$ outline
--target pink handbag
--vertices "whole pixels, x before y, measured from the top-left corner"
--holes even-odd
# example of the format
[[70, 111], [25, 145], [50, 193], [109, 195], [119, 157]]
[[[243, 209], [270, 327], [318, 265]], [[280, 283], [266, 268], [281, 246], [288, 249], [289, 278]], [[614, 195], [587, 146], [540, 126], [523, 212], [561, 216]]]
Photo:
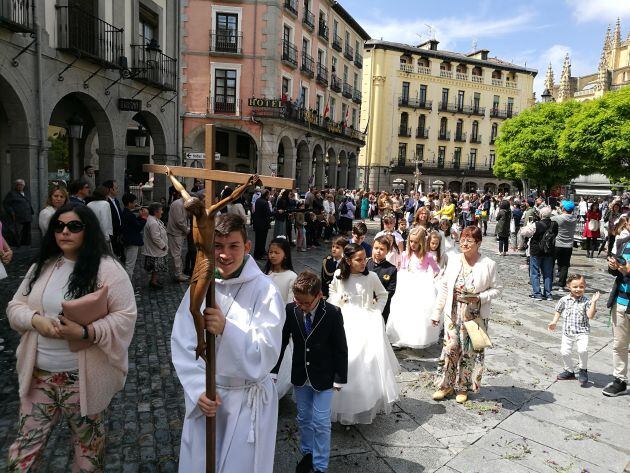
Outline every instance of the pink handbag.
[[[86, 326], [91, 323], [104, 317], [109, 313], [107, 304], [108, 294], [108, 290], [107, 286], [101, 286], [95, 291], [77, 299], [62, 302], [62, 312], [65, 317], [83, 326]], [[76, 352], [93, 346], [92, 342], [88, 340], [79, 340], [75, 341], [69, 341], [69, 347], [72, 352]]]

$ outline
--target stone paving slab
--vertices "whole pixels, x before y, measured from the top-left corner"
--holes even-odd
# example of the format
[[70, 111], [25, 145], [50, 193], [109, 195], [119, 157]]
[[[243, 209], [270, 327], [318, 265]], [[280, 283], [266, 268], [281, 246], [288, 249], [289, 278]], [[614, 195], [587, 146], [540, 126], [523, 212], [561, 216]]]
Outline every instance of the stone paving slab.
[[[556, 382], [555, 377], [561, 366], [559, 351], [561, 332], [549, 333], [546, 328], [553, 315], [555, 301], [535, 302], [527, 297], [530, 291], [524, 258], [517, 255], [498, 258], [496, 241], [491, 237], [484, 239], [481, 251], [497, 261], [500, 279], [504, 287], [503, 295], [494, 303], [489, 332], [495, 346], [486, 352], [486, 371], [481, 392], [471, 397], [471, 402], [463, 406], [451, 400], [439, 403], [431, 400], [433, 374], [440, 349], [437, 345], [424, 350], [401, 350], [396, 352], [403, 372], [397, 377], [402, 395], [389, 416], [378, 415], [372, 425], [346, 427], [334, 423], [330, 472], [415, 472], [434, 471], [442, 473], [495, 472], [568, 472], [623, 471], [630, 458], [630, 395], [609, 399], [601, 396], [601, 388], [610, 381], [611, 359], [611, 332], [603, 304], [592, 326], [589, 367], [592, 384], [583, 389], [575, 382]], [[163, 291], [148, 291], [144, 272], [138, 267], [134, 282], [141, 287], [136, 331], [130, 349], [129, 373], [125, 389], [114, 398], [108, 414], [106, 472], [176, 472], [184, 410], [182, 391], [170, 361], [170, 333], [174, 314], [187, 285], [167, 282]], [[0, 368], [4, 374], [0, 389], [0, 472], [5, 469], [7, 447], [14, 438], [18, 407], [14, 352], [18, 339], [3, 315], [0, 319], [0, 337], [5, 339], [4, 351], [0, 351]], [[290, 395], [280, 401], [275, 473], [292, 473], [300, 456], [294, 403]], [[587, 273], [588, 292], [603, 291], [602, 303], [613, 281], [606, 271], [604, 258], [586, 259], [582, 250], [575, 250], [571, 269]], [[45, 453], [43, 472], [67, 472], [70, 464], [70, 432], [61, 424], [53, 433]], [[0, 283], [0, 315], [24, 275], [33, 252], [18, 251], [8, 277]], [[328, 251], [327, 245], [293, 256], [296, 272], [308, 268], [319, 274], [321, 261]], [[376, 222], [368, 222], [370, 241], [380, 225]], [[518, 446], [526, 440], [530, 454]]]

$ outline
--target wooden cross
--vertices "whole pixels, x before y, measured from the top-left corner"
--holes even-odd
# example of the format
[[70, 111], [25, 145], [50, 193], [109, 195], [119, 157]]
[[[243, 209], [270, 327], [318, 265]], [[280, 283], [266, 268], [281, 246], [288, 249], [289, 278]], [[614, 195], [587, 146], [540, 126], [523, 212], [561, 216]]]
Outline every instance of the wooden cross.
[[[216, 400], [216, 381], [215, 336], [206, 331], [201, 307], [205, 299], [206, 307], [214, 307], [215, 301], [214, 272], [215, 268], [214, 253], [215, 216], [220, 209], [239, 198], [248, 187], [259, 182], [268, 187], [294, 189], [294, 179], [268, 176], [249, 175], [241, 173], [216, 170], [212, 169], [215, 153], [215, 132], [214, 125], [208, 123], [205, 127], [205, 168], [195, 168], [145, 164], [142, 170], [150, 172], [167, 174], [176, 190], [183, 196], [186, 208], [193, 216], [193, 235], [197, 250], [195, 267], [190, 284], [190, 310], [193, 317], [197, 336], [196, 358], [202, 357], [206, 362], [206, 394], [209, 399]], [[206, 472], [214, 473], [216, 462], [216, 417], [206, 417]], [[187, 193], [175, 176], [200, 178], [205, 179], [205, 203]], [[212, 203], [215, 181], [235, 183], [241, 184], [230, 196], [214, 204]]]

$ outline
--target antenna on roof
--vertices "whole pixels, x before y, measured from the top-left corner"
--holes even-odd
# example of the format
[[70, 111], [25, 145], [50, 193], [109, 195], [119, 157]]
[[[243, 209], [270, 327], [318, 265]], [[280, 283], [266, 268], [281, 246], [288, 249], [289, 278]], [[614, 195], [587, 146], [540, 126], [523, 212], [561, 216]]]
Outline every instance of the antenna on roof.
[[435, 40], [435, 28], [431, 25], [425, 23], [425, 26], [427, 26], [428, 34], [428, 35], [431, 40]]
[[470, 52], [476, 52], [478, 48], [477, 47], [477, 38], [475, 37], [473, 37], [472, 42], [472, 51]]

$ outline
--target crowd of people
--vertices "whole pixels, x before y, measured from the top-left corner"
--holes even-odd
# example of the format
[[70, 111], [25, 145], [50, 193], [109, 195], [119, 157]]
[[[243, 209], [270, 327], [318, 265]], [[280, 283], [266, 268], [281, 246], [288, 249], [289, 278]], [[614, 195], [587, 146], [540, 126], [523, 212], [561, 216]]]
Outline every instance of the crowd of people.
[[[441, 343], [432, 399], [440, 402], [452, 396], [461, 404], [481, 389], [486, 348], [493, 346], [488, 332], [491, 304], [503, 291], [495, 260], [479, 251], [490, 221], [495, 221], [498, 258], [513, 255], [526, 258], [533, 300], [552, 300], [554, 283], [561, 294], [548, 327], [552, 331], [563, 318], [560, 380], [577, 379], [584, 386], [588, 381], [587, 360], [589, 321], [596, 316], [599, 293], [587, 298], [585, 276], [569, 272], [576, 239], [583, 239], [589, 259], [606, 251], [609, 273], [616, 277], [607, 304], [613, 316], [613, 381], [602, 390], [607, 397], [626, 392], [630, 333], [630, 219], [628, 194], [610, 201], [579, 202], [535, 196], [439, 193], [399, 193], [309, 189], [302, 199], [295, 191], [256, 189], [251, 197], [234, 200], [215, 221], [216, 305], [203, 308], [203, 327], [217, 337], [217, 397], [211, 400], [205, 390], [205, 361], [190, 349], [197, 344], [196, 326], [190, 310], [190, 291], [186, 292], [175, 317], [171, 341], [172, 361], [184, 390], [186, 411], [180, 449], [180, 471], [205, 472], [205, 416], [217, 416], [217, 471], [273, 471], [278, 399], [294, 390], [302, 456], [296, 472], [327, 472], [331, 445], [331, 421], [346, 425], [371, 423], [378, 414], [389, 414], [400, 395], [396, 377], [400, 368], [395, 352], [401, 348], [422, 349]], [[175, 282], [185, 282], [194, 269], [196, 249], [191, 234], [192, 223], [182, 196], [172, 189], [168, 202], [139, 207], [135, 195], [126, 192], [118, 202], [118, 184], [109, 180], [94, 188], [87, 180], [77, 180], [66, 187], [54, 186], [38, 219], [43, 239], [36, 259], [7, 309], [9, 323], [21, 336], [18, 360], [20, 407], [19, 431], [9, 451], [9, 471], [26, 471], [39, 461], [50, 431], [63, 416], [72, 427], [75, 468], [92, 472], [103, 468], [105, 412], [114, 394], [124, 385], [137, 310], [132, 282], [139, 253], [150, 289], [163, 288], [162, 274], [170, 272]], [[17, 242], [22, 245], [29, 213], [24, 182], [16, 181], [15, 189], [4, 201], [5, 210], [20, 223]], [[322, 260], [321, 274], [294, 271], [291, 254], [328, 244], [331, 252]], [[0, 238], [0, 269], [11, 262], [12, 252], [5, 239]], [[382, 225], [369, 244], [367, 220], [376, 219]], [[202, 200], [206, 194], [197, 182], [191, 191]], [[225, 186], [216, 199], [230, 195], [234, 190]], [[89, 319], [70, 315], [86, 311], [95, 315]], [[246, 229], [249, 223], [254, 233], [253, 246]], [[571, 357], [574, 345], [578, 353], [577, 367]], [[50, 392], [62, 393], [62, 402]]]

